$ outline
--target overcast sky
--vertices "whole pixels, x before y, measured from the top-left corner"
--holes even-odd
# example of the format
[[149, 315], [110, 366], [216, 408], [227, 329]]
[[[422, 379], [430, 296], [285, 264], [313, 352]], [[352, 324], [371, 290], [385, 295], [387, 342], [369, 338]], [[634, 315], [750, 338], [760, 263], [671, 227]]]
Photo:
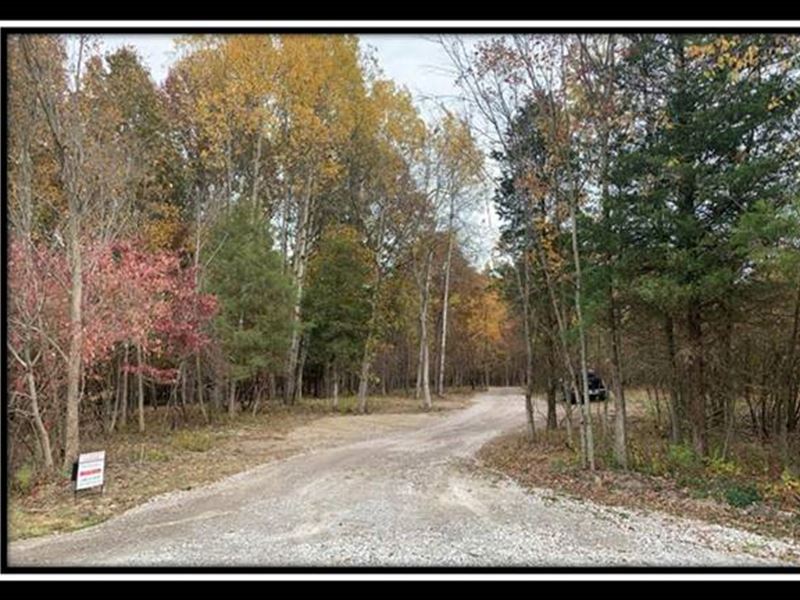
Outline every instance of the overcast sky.
[[[359, 36], [364, 44], [374, 48], [380, 65], [387, 76], [409, 89], [422, 108], [433, 101], [451, 102], [458, 91], [454, 84], [447, 56], [435, 41], [425, 36], [414, 34], [368, 34]], [[176, 58], [173, 40], [173, 36], [156, 34], [126, 34], [122, 35], [101, 35], [105, 48], [112, 49], [125, 45], [130, 45], [136, 48], [148, 66], [154, 79], [159, 83], [163, 82], [170, 66]]]
[[[359, 36], [364, 44], [373, 48], [379, 64], [385, 75], [410, 91], [423, 115], [429, 120], [436, 112], [437, 105], [442, 104], [457, 112], [461, 112], [461, 102], [457, 100], [459, 94], [448, 58], [442, 49], [433, 39], [417, 34], [371, 34]], [[148, 67], [155, 81], [159, 83], [163, 82], [171, 65], [177, 58], [172, 35], [156, 34], [100, 35], [105, 49], [110, 50], [125, 45], [133, 46], [137, 50]], [[497, 237], [496, 219], [484, 201], [470, 221], [470, 232], [467, 237], [476, 246], [474, 260], [482, 266], [488, 258]], [[473, 43], [478, 38], [468, 35]]]

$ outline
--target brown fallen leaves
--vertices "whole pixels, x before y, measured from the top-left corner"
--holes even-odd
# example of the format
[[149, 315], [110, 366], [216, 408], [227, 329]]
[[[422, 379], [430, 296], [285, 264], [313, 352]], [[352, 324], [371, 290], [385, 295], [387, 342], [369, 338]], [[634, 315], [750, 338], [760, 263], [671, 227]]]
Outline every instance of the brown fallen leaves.
[[606, 505], [661, 511], [678, 516], [695, 518], [719, 524], [730, 525], [763, 534], [800, 539], [800, 505], [792, 511], [768, 502], [755, 503], [745, 508], [737, 508], [712, 497], [685, 483], [680, 476], [669, 475], [659, 476], [630, 471], [626, 472], [605, 468], [592, 472], [581, 468], [578, 454], [567, 447], [564, 430], [540, 431], [535, 442], [530, 442], [524, 432], [499, 437], [485, 445], [478, 454], [480, 465], [501, 472], [527, 488], [547, 488], [582, 499], [587, 499]]

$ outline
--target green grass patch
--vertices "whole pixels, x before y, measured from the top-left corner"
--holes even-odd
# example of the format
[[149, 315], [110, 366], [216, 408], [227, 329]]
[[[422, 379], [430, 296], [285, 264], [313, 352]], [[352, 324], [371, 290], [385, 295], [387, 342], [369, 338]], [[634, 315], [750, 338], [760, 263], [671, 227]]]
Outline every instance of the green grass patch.
[[13, 473], [12, 486], [15, 492], [22, 494], [28, 494], [32, 489], [35, 484], [36, 478], [36, 472], [33, 466], [27, 463], [20, 467]]
[[186, 450], [194, 452], [207, 452], [212, 446], [213, 442], [213, 438], [208, 432], [202, 431], [182, 430], [173, 435], [172, 440], [172, 445], [176, 448], [182, 450]]
[[9, 516], [10, 539], [23, 539], [56, 533], [73, 531], [98, 524], [108, 519], [112, 515], [82, 512], [73, 506], [66, 505], [46, 512], [35, 512], [22, 509], [10, 505]]
[[171, 458], [168, 452], [160, 448], [150, 448], [145, 451], [145, 460], [149, 462], [168, 462]]

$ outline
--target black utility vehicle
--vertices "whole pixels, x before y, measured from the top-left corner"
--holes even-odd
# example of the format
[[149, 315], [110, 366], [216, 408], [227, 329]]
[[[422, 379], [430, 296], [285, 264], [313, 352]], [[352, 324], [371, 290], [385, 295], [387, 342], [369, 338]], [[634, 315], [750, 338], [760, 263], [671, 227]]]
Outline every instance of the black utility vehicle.
[[[607, 390], [603, 381], [594, 371], [588, 369], [587, 373], [589, 393], [589, 401], [605, 401], [607, 398]], [[570, 391], [571, 404], [576, 404], [577, 402], [574, 389]], [[576, 382], [578, 390], [582, 392], [583, 387], [583, 383], [580, 379]]]

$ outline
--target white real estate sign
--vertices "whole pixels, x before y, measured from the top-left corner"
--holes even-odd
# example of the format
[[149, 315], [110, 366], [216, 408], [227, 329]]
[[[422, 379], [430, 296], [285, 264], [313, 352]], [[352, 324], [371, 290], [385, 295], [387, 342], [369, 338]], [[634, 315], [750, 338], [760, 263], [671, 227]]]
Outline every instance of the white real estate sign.
[[93, 487], [102, 486], [104, 482], [104, 473], [105, 451], [98, 451], [79, 455], [76, 483], [76, 491]]

